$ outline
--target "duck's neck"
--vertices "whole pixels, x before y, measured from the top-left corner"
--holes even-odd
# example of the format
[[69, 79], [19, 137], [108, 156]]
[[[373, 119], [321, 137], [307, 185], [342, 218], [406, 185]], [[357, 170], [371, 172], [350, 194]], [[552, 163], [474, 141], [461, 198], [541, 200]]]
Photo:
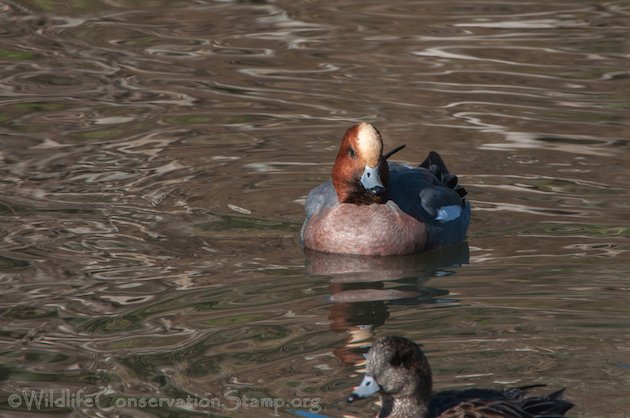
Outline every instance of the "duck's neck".
[[399, 396], [395, 397], [385, 394], [381, 394], [382, 408], [377, 418], [424, 418], [427, 414], [428, 408], [426, 403], [417, 396]]
[[336, 185], [334, 186], [337, 193], [338, 201], [341, 203], [350, 203], [359, 205], [382, 204], [386, 203], [388, 199], [386, 194], [376, 195], [367, 191], [359, 184], [346, 183], [345, 185]]

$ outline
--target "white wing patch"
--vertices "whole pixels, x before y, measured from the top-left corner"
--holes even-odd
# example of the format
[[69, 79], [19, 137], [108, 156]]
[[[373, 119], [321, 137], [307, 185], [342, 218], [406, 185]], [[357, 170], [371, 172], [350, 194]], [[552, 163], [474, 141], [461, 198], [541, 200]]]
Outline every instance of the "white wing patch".
[[449, 206], [444, 206], [439, 208], [437, 212], [436, 220], [440, 222], [447, 222], [456, 219], [461, 215], [462, 211], [462, 207], [459, 205], [453, 205]]

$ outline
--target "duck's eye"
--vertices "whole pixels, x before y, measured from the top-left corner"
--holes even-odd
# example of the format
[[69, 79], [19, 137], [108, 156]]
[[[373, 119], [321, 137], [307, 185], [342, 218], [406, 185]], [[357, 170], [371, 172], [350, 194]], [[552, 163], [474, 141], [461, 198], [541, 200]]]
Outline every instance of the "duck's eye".
[[351, 146], [348, 150], [348, 154], [349, 154], [351, 158], [356, 159], [357, 157], [355, 151]]

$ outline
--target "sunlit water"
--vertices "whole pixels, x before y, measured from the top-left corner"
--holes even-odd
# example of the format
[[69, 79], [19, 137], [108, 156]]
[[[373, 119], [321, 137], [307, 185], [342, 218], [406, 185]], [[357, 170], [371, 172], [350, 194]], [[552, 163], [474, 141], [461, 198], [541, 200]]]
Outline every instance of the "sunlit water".
[[[401, 334], [422, 343], [434, 368], [436, 388], [547, 383], [551, 389], [567, 386], [568, 398], [577, 404], [572, 416], [622, 417], [630, 415], [630, 190], [627, 179], [630, 172], [630, 6], [627, 1], [479, 2], [254, 1], [0, 0], [0, 286], [0, 415], [9, 417], [38, 415], [75, 416], [293, 416], [310, 411], [329, 417], [373, 415], [379, 408], [372, 400], [348, 405], [343, 398], [360, 379], [362, 354], [379, 335]], [[419, 256], [373, 259], [304, 254], [298, 243], [304, 197], [312, 187], [329, 177], [338, 142], [346, 128], [358, 121], [371, 121], [381, 130], [388, 148], [408, 144], [395, 158], [418, 163], [430, 149], [438, 150], [466, 187], [474, 209], [468, 244]], [[100, 399], [100, 407], [49, 405], [29, 412], [23, 394], [33, 390]], [[153, 398], [207, 400], [196, 404], [133, 405], [132, 400]], [[250, 400], [274, 399], [278, 408]]]

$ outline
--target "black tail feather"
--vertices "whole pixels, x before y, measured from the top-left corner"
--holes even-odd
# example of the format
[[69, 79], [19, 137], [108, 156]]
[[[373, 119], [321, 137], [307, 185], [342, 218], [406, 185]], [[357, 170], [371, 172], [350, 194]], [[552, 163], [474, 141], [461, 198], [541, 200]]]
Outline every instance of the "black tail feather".
[[394, 154], [406, 147], [406, 144], [402, 144], [390, 151], [384, 155], [383, 156], [386, 160]]
[[434, 151], [430, 151], [426, 158], [419, 166], [426, 169], [433, 174], [438, 182], [454, 190], [462, 199], [462, 207], [465, 203], [464, 197], [467, 195], [466, 189], [458, 184], [458, 177], [449, 173], [447, 168], [440, 155]]
[[[564, 394], [566, 387], [559, 390], [543, 396], [526, 398], [521, 401], [521, 408], [532, 416], [539, 417], [545, 417], [562, 416], [574, 406], [572, 403], [564, 399]], [[531, 385], [518, 388], [522, 393], [526, 393], [527, 389], [539, 386], [546, 386], [544, 385]]]
[[430, 151], [426, 158], [419, 166], [431, 171], [432, 166], [436, 166], [435, 170], [440, 173], [445, 174], [449, 174], [448, 170], [440, 155], [434, 151]]

